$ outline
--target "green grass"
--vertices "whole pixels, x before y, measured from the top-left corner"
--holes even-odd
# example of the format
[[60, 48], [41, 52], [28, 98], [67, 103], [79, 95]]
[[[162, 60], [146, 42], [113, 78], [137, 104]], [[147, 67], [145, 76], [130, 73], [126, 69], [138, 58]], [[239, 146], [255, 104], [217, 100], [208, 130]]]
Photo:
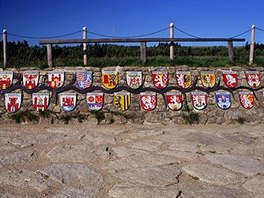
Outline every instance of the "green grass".
[[10, 118], [16, 122], [17, 123], [19, 123], [27, 121], [33, 122], [35, 121], [39, 121], [39, 117], [30, 111], [28, 110], [24, 110], [26, 111], [19, 111], [15, 113], [10, 115]]
[[195, 112], [190, 112], [187, 114], [182, 114], [182, 118], [184, 119], [187, 124], [198, 124], [199, 122], [199, 114]]

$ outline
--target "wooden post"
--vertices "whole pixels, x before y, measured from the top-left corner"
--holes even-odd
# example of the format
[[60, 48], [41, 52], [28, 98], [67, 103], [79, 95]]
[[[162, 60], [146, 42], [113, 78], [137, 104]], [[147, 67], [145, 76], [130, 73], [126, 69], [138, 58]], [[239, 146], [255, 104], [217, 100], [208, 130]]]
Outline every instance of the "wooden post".
[[252, 25], [251, 32], [251, 37], [250, 50], [249, 61], [249, 65], [252, 65], [254, 62], [254, 51], [255, 37], [255, 25]]
[[[83, 43], [83, 61], [85, 67], [88, 63], [87, 54], [87, 43]], [[83, 27], [83, 39], [87, 39], [87, 28], [85, 27]]]
[[6, 68], [7, 66], [7, 31], [5, 28], [3, 31], [3, 68]]
[[228, 41], [228, 50], [229, 60], [230, 62], [234, 62], [234, 53], [233, 42], [232, 41]]
[[170, 23], [170, 40], [171, 38], [170, 47], [170, 60], [173, 60], [174, 58], [174, 24], [172, 23]]
[[47, 55], [48, 63], [48, 67], [53, 67], [52, 56], [52, 45], [51, 44], [47, 44]]
[[146, 42], [140, 42], [140, 46], [141, 58], [142, 64], [145, 65], [146, 63]]

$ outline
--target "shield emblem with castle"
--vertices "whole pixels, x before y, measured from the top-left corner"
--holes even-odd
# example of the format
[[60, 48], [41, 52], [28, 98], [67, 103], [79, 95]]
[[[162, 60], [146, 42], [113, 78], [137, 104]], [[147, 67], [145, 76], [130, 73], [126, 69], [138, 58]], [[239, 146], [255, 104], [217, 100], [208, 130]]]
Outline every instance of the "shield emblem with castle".
[[233, 71], [223, 71], [222, 75], [224, 83], [227, 87], [231, 88], [235, 88], [238, 84], [238, 76], [237, 72]]
[[260, 87], [261, 81], [261, 75], [259, 71], [246, 71], [245, 74], [247, 82], [249, 85], [250, 86], [254, 88], [258, 87], [259, 85]]
[[154, 92], [144, 92], [140, 93], [140, 101], [141, 107], [145, 110], [150, 111], [155, 109], [157, 104], [157, 94]]
[[191, 95], [191, 99], [193, 107], [198, 110], [202, 110], [206, 108], [207, 104], [208, 95], [206, 93], [202, 92], [192, 92]]
[[215, 86], [216, 82], [216, 76], [214, 72], [215, 71], [201, 71], [201, 72], [200, 76], [202, 85], [207, 88], [211, 88]]
[[84, 89], [88, 88], [92, 85], [93, 79], [93, 75], [92, 71], [79, 71], [81, 72], [77, 72], [76, 75], [76, 86], [80, 89]]
[[127, 84], [130, 88], [134, 89], [138, 89], [142, 84], [142, 72], [140, 71], [127, 71], [126, 74], [126, 78]]
[[239, 92], [239, 95], [240, 103], [242, 106], [243, 107], [246, 109], [251, 109], [254, 105], [254, 96], [252, 92]]
[[21, 106], [22, 94], [20, 93], [6, 93], [5, 96], [5, 106], [7, 111], [13, 113], [17, 112], [20, 108]]
[[155, 87], [159, 89], [162, 89], [168, 86], [168, 72], [166, 71], [153, 71], [152, 74], [152, 80]]
[[215, 95], [217, 106], [222, 109], [225, 110], [229, 109], [231, 107], [232, 97], [231, 93], [229, 92], [216, 92]]
[[0, 74], [0, 89], [6, 89], [10, 87], [12, 83], [13, 79], [13, 71], [1, 71]]
[[66, 112], [69, 112], [74, 110], [76, 106], [77, 96], [77, 94], [75, 93], [61, 93], [59, 96], [59, 101], [61, 109]]
[[192, 85], [192, 76], [190, 71], [177, 71], [176, 74], [176, 80], [179, 87], [187, 89], [188, 88]]
[[182, 108], [183, 102], [183, 95], [181, 93], [177, 92], [171, 92], [173, 91], [165, 93], [165, 96], [167, 105], [171, 110], [176, 111], [180, 110]]
[[119, 111], [124, 111], [128, 110], [129, 107], [131, 103], [131, 94], [128, 92], [123, 91], [115, 93], [114, 94], [114, 104]]
[[64, 83], [64, 71], [50, 71], [52, 72], [48, 72], [48, 86], [52, 88], [53, 89], [62, 87]]
[[113, 89], [117, 86], [118, 82], [118, 73], [115, 71], [108, 71], [102, 70], [102, 83], [105, 88], [109, 89]]
[[33, 93], [32, 96], [33, 106], [35, 110], [40, 111], [44, 111], [49, 105], [49, 93]]
[[24, 71], [23, 74], [23, 85], [28, 89], [32, 89], [36, 87], [38, 85], [39, 73], [38, 71]]
[[86, 99], [87, 101], [87, 105], [90, 110], [94, 110], [97, 111], [101, 110], [104, 104], [104, 93], [100, 92], [90, 92], [92, 93], [87, 93]]

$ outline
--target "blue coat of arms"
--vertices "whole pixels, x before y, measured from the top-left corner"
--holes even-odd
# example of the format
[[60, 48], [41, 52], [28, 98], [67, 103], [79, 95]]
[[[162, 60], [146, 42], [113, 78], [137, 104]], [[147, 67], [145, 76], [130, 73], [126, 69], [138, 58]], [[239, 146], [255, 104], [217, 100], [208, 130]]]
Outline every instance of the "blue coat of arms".
[[82, 72], [77, 72], [76, 75], [76, 85], [79, 89], [83, 89], [88, 88], [92, 85], [93, 80], [93, 76], [92, 71], [80, 71]]
[[222, 109], [225, 110], [229, 109], [231, 105], [232, 99], [231, 93], [229, 92], [216, 92], [215, 95], [217, 106]]

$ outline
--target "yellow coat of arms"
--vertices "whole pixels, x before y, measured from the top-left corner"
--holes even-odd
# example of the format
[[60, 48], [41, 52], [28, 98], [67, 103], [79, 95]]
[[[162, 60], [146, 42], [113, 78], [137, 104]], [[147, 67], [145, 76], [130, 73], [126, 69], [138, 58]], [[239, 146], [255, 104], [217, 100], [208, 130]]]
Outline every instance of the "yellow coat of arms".
[[114, 104], [119, 111], [126, 111], [129, 107], [131, 103], [131, 94], [129, 92], [125, 92], [121, 91], [123, 92], [114, 93]]
[[214, 72], [212, 71], [202, 71], [200, 76], [202, 85], [207, 88], [211, 88], [215, 86], [216, 82], [216, 76]]
[[115, 71], [106, 71], [102, 70], [102, 83], [105, 88], [109, 89], [113, 89], [117, 86], [118, 82], [118, 73]]

